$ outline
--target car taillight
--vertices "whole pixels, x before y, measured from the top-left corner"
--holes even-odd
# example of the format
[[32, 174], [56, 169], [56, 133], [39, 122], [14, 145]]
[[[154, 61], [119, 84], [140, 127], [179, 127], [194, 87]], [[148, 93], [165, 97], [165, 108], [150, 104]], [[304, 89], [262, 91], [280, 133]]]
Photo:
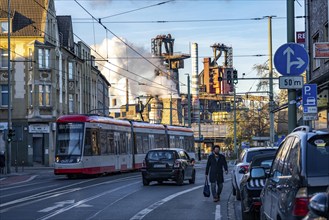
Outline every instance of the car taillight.
[[245, 173], [247, 173], [249, 169], [249, 165], [242, 165], [241, 167], [240, 165], [240, 170], [243, 169], [244, 169]]
[[307, 195], [307, 188], [303, 188], [299, 189], [295, 198], [293, 210], [293, 215], [296, 216], [306, 216], [309, 211], [308, 209], [309, 199]]
[[180, 168], [181, 166], [181, 162], [176, 160], [174, 164], [174, 168]]

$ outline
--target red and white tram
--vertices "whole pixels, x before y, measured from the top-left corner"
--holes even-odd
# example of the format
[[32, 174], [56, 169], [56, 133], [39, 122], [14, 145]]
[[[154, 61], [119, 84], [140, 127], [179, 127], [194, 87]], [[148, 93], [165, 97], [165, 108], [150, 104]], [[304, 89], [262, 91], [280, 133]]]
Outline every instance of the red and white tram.
[[148, 150], [154, 148], [181, 148], [185, 149], [194, 156], [194, 139], [193, 132], [191, 128], [173, 126], [167, 126], [159, 124], [151, 124], [147, 123], [116, 119], [94, 115], [67, 115], [57, 118], [57, 136], [54, 174], [59, 175], [65, 175], [72, 176], [82, 174], [99, 174], [138, 169], [142, 167], [142, 163]]

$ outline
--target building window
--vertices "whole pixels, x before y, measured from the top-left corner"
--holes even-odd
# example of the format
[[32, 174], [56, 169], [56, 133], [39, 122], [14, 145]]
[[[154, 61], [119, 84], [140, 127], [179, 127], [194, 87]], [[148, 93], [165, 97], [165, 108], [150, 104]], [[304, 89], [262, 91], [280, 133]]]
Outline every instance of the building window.
[[[319, 58], [317, 59], [313, 57], [313, 70], [314, 70], [320, 67], [320, 60]], [[316, 34], [313, 38], [313, 45], [318, 42], [319, 42], [319, 34]]]
[[69, 113], [73, 113], [74, 111], [74, 101], [73, 94], [69, 94]]
[[8, 68], [8, 50], [0, 49], [0, 68]]
[[0, 33], [8, 33], [9, 28], [8, 25], [8, 21], [1, 21], [0, 24]]
[[50, 90], [51, 86], [49, 85], [39, 85], [39, 106], [50, 106], [50, 94], [51, 88]]
[[48, 49], [38, 49], [38, 54], [39, 60], [38, 58], [39, 68], [50, 68], [50, 50]]
[[8, 106], [9, 99], [8, 94], [8, 85], [0, 85], [1, 89], [1, 98], [0, 102], [1, 106]]
[[68, 70], [69, 80], [73, 80], [73, 75], [74, 77], [73, 72], [73, 64], [74, 63], [70, 62], [68, 64]]

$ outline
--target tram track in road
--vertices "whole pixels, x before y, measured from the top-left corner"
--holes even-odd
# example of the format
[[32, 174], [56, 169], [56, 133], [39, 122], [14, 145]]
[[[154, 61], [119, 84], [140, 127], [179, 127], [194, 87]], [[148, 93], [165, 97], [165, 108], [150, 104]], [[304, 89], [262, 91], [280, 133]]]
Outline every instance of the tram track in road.
[[[100, 180], [96, 178], [94, 179], [90, 179], [83, 181], [60, 187], [42, 192], [29, 196], [28, 196], [10, 201], [1, 203], [0, 206], [0, 214], [3, 213], [7, 212], [13, 209], [29, 205], [49, 199], [70, 193], [71, 193], [88, 189], [102, 185], [117, 183], [134, 180], [140, 178], [140, 175], [132, 175], [134, 176], [130, 176], [112, 180], [96, 183], [85, 186], [78, 186], [80, 185], [92, 182], [93, 181], [98, 180]], [[70, 188], [73, 187], [75, 188]]]

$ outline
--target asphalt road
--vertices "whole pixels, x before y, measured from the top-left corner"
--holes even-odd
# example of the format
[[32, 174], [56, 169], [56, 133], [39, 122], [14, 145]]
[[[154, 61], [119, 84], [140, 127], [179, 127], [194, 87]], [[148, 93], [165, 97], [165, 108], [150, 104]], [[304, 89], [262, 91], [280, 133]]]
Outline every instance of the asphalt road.
[[1, 185], [0, 192], [0, 212], [1, 220], [24, 219], [34, 219], [43, 220], [47, 219], [76, 220], [86, 219], [147, 220], [161, 219], [182, 220], [186, 219], [191, 220], [200, 220], [241, 219], [240, 214], [240, 203], [232, 196], [231, 179], [231, 174], [225, 176], [224, 188], [221, 197], [221, 201], [216, 203], [212, 201], [212, 198], [205, 198], [202, 193], [204, 181], [204, 177], [205, 163], [196, 164], [197, 175], [195, 184], [188, 184], [187, 180], [183, 186], [178, 186], [173, 182], [166, 182], [161, 185], [153, 181], [149, 186], [143, 186], [141, 180], [141, 174], [137, 172], [117, 174], [95, 178], [69, 179], [63, 176], [55, 176], [49, 171], [34, 176], [28, 181], [17, 184], [13, 184]]

